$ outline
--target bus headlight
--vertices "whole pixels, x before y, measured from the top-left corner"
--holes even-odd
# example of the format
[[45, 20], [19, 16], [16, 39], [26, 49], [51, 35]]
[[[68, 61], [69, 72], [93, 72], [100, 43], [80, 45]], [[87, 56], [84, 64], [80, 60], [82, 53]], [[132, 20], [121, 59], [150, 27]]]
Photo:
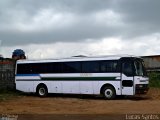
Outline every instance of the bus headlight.
[[137, 83], [136, 88], [143, 88], [143, 85], [142, 84], [138, 84]]

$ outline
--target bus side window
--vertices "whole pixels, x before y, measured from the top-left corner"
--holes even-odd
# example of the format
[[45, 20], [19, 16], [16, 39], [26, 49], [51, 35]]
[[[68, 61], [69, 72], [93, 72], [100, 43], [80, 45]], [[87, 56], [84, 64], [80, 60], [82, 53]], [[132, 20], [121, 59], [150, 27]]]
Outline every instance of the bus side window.
[[98, 73], [99, 71], [99, 62], [97, 61], [85, 61], [83, 62], [82, 63], [82, 73]]
[[101, 71], [102, 72], [118, 72], [118, 62], [116, 61], [104, 61], [102, 62], [101, 63], [101, 67], [100, 65]]
[[133, 71], [132, 62], [130, 61], [131, 62], [126, 62], [122, 63], [122, 73], [123, 73], [127, 76], [133, 76]]

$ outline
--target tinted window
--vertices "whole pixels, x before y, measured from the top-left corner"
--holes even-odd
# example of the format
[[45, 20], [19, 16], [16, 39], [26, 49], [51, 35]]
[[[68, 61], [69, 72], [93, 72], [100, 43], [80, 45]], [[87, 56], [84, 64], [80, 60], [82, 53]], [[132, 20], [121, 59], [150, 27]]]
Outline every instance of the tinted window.
[[30, 74], [47, 73], [91, 73], [108, 72], [118, 72], [118, 62], [116, 61], [80, 61], [82, 62], [76, 61], [78, 62], [63, 62], [45, 63], [38, 63], [22, 64], [18, 64], [17, 67], [17, 73], [20, 74]]
[[133, 76], [134, 72], [133, 74], [133, 63], [131, 61], [127, 61], [123, 63], [122, 64], [122, 73], [123, 73], [127, 76]]
[[18, 64], [17, 67], [17, 73], [20, 74], [28, 74], [32, 73], [33, 69], [32, 71], [32, 66], [29, 64]]
[[54, 69], [53, 63], [41, 63], [37, 64], [37, 65], [39, 69], [38, 68], [38, 73], [52, 73]]
[[82, 72], [85, 73], [95, 73], [99, 72], [99, 62], [97, 61], [84, 61], [86, 62], [82, 62]]
[[146, 76], [146, 72], [143, 64], [142, 61], [136, 61], [134, 62], [135, 70], [135, 75], [140, 76]]
[[17, 73], [20, 74], [31, 74], [46, 73], [61, 73], [62, 71], [62, 64], [60, 63], [31, 63], [29, 64], [18, 64], [17, 67]]
[[34, 63], [27, 65], [30, 66], [31, 72], [35, 74], [39, 72], [39, 65]]
[[101, 67], [101, 72], [118, 72], [118, 62], [116, 61], [102, 61], [101, 64], [100, 69]]
[[17, 74], [21, 74], [22, 73], [21, 66], [22, 68], [21, 64], [17, 64]]
[[62, 63], [61, 62], [57, 63], [56, 62], [52, 63], [35, 63], [35, 65], [32, 65], [37, 68], [36, 71], [36, 73], [61, 73], [62, 71]]
[[56, 62], [58, 63], [52, 63], [53, 69], [53, 73], [62, 73], [62, 63], [60, 62]]
[[81, 66], [80, 62], [64, 62], [63, 65], [63, 73], [80, 73], [81, 71]]

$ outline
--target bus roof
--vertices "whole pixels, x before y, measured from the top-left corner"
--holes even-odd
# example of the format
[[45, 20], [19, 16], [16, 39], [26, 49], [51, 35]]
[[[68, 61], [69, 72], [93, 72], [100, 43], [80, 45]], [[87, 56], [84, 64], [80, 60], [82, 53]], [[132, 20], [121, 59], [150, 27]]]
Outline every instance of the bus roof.
[[35, 60], [37, 59], [32, 60], [26, 59], [21, 60], [17, 60], [17, 63], [21, 64], [22, 63], [37, 63], [52, 62], [62, 62], [69, 61], [67, 62], [72, 61], [83, 61], [98, 60], [118, 60], [123, 57], [134, 57], [138, 58], [137, 56], [129, 55], [108, 55], [106, 56], [75, 56], [67, 58], [63, 58], [49, 59], [41, 59]]

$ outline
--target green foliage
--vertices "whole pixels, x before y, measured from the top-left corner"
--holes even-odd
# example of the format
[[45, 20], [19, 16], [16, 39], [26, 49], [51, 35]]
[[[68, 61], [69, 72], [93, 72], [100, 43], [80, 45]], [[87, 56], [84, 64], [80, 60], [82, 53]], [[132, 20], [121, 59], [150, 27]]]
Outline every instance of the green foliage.
[[149, 79], [150, 80], [149, 83], [150, 87], [155, 87], [160, 88], [160, 73], [158, 72], [151, 72], [147, 74], [149, 75]]
[[16, 91], [5, 90], [1, 89], [3, 90], [0, 90], [0, 102], [3, 101], [10, 99], [17, 98], [15, 97], [20, 97], [22, 94], [21, 93]]

